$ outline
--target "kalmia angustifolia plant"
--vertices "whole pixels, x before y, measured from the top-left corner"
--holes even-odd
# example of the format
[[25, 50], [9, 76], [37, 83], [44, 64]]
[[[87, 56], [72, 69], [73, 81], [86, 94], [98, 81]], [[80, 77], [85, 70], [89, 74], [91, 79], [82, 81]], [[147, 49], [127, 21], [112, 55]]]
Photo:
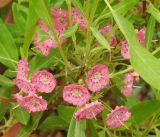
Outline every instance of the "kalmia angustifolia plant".
[[[115, 0], [30, 0], [19, 0], [10, 3], [3, 0], [0, 3], [0, 61], [2, 68], [0, 66], [0, 90], [0, 136], [7, 137], [27, 137], [31, 136], [48, 137], [133, 137], [150, 137], [148, 136], [159, 137], [160, 97], [160, 64], [159, 60], [160, 54], [159, 42], [160, 38], [160, 11], [159, 13], [160, 3], [158, 0], [148, 0], [144, 1], [134, 0], [125, 0], [121, 1]], [[7, 3], [11, 5], [6, 7]], [[4, 13], [11, 7], [7, 13]]]

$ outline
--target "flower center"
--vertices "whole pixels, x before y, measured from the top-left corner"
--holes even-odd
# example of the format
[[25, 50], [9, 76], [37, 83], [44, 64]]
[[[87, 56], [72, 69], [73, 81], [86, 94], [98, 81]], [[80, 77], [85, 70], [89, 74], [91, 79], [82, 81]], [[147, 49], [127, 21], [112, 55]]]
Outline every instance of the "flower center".
[[37, 99], [33, 98], [29, 101], [33, 104], [36, 104], [37, 103]]
[[101, 78], [101, 74], [98, 72], [97, 72], [92, 76], [92, 80], [95, 82], [99, 82]]
[[40, 81], [46, 83], [48, 82], [48, 78], [46, 77], [41, 77]]
[[61, 18], [59, 18], [59, 23], [62, 24], [64, 23], [64, 20]]
[[76, 89], [72, 91], [72, 95], [77, 97], [81, 96], [81, 94], [80, 90]]

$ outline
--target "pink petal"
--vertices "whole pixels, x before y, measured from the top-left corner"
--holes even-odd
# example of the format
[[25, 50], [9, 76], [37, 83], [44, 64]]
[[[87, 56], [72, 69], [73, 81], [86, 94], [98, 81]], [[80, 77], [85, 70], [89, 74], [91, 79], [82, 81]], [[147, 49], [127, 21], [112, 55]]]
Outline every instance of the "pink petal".
[[17, 101], [20, 106], [26, 109], [30, 112], [34, 112], [43, 111], [47, 109], [47, 104], [48, 104], [46, 100], [45, 100], [40, 96], [35, 95], [37, 94], [31, 95], [24, 97], [20, 95], [16, 95], [18, 94], [14, 95], [13, 95]]
[[30, 81], [19, 79], [18, 80], [17, 78], [12, 81], [15, 82], [16, 86], [22, 91], [29, 94], [33, 94], [37, 91], [36, 90], [35, 86], [31, 83], [30, 82]]
[[85, 104], [85, 106], [76, 111], [75, 115], [74, 115], [76, 120], [91, 119], [95, 118], [96, 116], [97, 115], [104, 110], [104, 108], [103, 104], [97, 101], [87, 104]]
[[67, 102], [77, 106], [81, 106], [85, 104], [85, 103], [89, 101], [90, 97], [90, 95], [88, 91], [85, 87], [81, 86], [82, 85], [70, 84], [72, 85], [65, 86], [63, 90], [63, 99]]
[[132, 113], [128, 112], [128, 108], [125, 106], [117, 106], [114, 110], [110, 111], [112, 112], [107, 115], [107, 119], [106, 122], [110, 129], [111, 128], [116, 128], [124, 124], [124, 122], [128, 120], [130, 118], [131, 114]]

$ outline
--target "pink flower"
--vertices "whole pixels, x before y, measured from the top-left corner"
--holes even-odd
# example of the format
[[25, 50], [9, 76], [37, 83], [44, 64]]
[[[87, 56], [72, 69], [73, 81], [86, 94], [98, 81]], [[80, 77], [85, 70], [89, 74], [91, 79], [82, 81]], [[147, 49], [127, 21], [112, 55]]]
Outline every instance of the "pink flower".
[[125, 40], [121, 42], [122, 46], [121, 47], [121, 54], [124, 59], [130, 59], [129, 51], [128, 44], [126, 40]]
[[31, 83], [29, 82], [31, 81], [19, 79], [15, 78], [17, 79], [13, 79], [13, 81], [20, 90], [26, 93], [30, 94], [34, 94], [36, 91], [36, 90], [35, 86]]
[[145, 36], [146, 28], [145, 27], [143, 28], [138, 31], [137, 32], [137, 36], [139, 41], [144, 48], [145, 44]]
[[[58, 47], [57, 43], [56, 43], [54, 38], [51, 34], [51, 31], [47, 26], [40, 18], [37, 23], [37, 25], [39, 25], [42, 30], [43, 31], [47, 33], [50, 37], [50, 39], [47, 39], [43, 41], [39, 42], [38, 40], [39, 34], [36, 32], [34, 36], [34, 43], [35, 47], [39, 49], [40, 50], [42, 55], [47, 56], [50, 52], [51, 48], [56, 48]], [[67, 18], [66, 19], [67, 14], [65, 10], [61, 9], [54, 9], [54, 7], [51, 7], [51, 12], [54, 26], [61, 44], [64, 44], [66, 41], [67, 40], [60, 35], [67, 29], [68, 25]]]
[[17, 65], [17, 68], [16, 72], [17, 70], [16, 79], [28, 80], [27, 79], [27, 75], [29, 70], [28, 63], [25, 59], [21, 58], [23, 59], [20, 59]]
[[50, 29], [48, 27], [41, 19], [38, 19], [37, 22], [37, 24], [44, 32], [49, 33], [50, 33]]
[[56, 85], [56, 80], [53, 75], [49, 72], [44, 70], [40, 71], [38, 71], [33, 74], [32, 76], [31, 83], [33, 83], [38, 91], [41, 92], [49, 93], [53, 91]]
[[82, 85], [70, 84], [72, 85], [65, 86], [63, 90], [63, 99], [67, 102], [77, 106], [80, 106], [86, 104], [86, 102], [88, 102], [90, 98], [90, 95], [88, 91], [85, 87], [81, 86]]
[[17, 101], [20, 106], [26, 109], [30, 112], [34, 112], [43, 111], [47, 109], [47, 101], [42, 98], [41, 96], [37, 96], [36, 94], [27, 96], [24, 97], [18, 94], [14, 94], [13, 96]]
[[128, 108], [125, 106], [116, 106], [116, 108], [115, 109], [111, 111], [112, 112], [107, 115], [107, 119], [106, 122], [110, 129], [111, 128], [116, 128], [122, 125], [124, 125], [124, 122], [128, 120], [130, 118], [131, 114], [132, 113], [128, 112]]
[[77, 111], [75, 114], [75, 118], [76, 120], [91, 119], [95, 118], [97, 114], [98, 114], [104, 110], [104, 106], [102, 105], [103, 104], [97, 101], [96, 101], [94, 102], [93, 102], [89, 104], [84, 104], [86, 105], [78, 110]]
[[96, 65], [89, 71], [86, 79], [86, 83], [90, 91], [91, 90], [92, 92], [96, 92], [107, 86], [109, 82], [109, 76], [108, 67], [102, 64], [97, 64], [99, 65]]
[[88, 24], [86, 19], [85, 18], [81, 13], [80, 11], [73, 7], [72, 7], [71, 11], [72, 15], [72, 24], [75, 25], [78, 21], [79, 23], [79, 28], [82, 29], [86, 29]]
[[135, 72], [130, 72], [126, 74], [125, 73], [123, 84], [124, 82], [124, 87], [122, 89], [122, 94], [127, 97], [132, 95], [132, 88], [135, 81], [139, 80], [139, 75]]
[[39, 34], [36, 32], [34, 36], [34, 46], [39, 49], [42, 55], [44, 56], [48, 56], [50, 52], [51, 48], [56, 48], [57, 46], [55, 42], [51, 39], [49, 39], [39, 42], [38, 41]]
[[[57, 30], [59, 30], [61, 34], [64, 30], [65, 31], [68, 26], [67, 18], [67, 14], [66, 10], [64, 10], [60, 8], [61, 9], [54, 10], [56, 9], [52, 10], [51, 9], [52, 15], [54, 26], [56, 29]], [[53, 8], [54, 7], [50, 8], [53, 9]]]
[[[128, 43], [126, 40], [123, 40], [121, 44], [122, 45], [121, 48], [121, 54], [124, 59], [130, 59], [130, 57]], [[144, 46], [145, 48], [145, 34], [146, 30], [147, 29], [144, 28], [140, 29], [140, 30], [136, 32], [137, 36], [137, 37], [139, 41], [143, 48]]]
[[[105, 26], [100, 28], [99, 31], [103, 36], [106, 36], [108, 32], [109, 33], [110, 32], [112, 28], [111, 24], [106, 24]], [[114, 33], [113, 35], [112, 33], [112, 35], [109, 40], [109, 43], [110, 45], [115, 47], [117, 44], [117, 40]]]

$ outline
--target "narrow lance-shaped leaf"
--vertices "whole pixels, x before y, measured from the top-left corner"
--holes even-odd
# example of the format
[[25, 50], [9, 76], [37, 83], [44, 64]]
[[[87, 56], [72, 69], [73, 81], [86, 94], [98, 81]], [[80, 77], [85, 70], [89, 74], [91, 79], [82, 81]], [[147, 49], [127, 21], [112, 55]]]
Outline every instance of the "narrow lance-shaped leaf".
[[34, 10], [34, 5], [31, 4], [31, 1], [33, 0], [30, 0], [29, 3], [29, 10], [27, 18], [26, 27], [25, 27], [24, 42], [23, 47], [21, 53], [22, 51], [22, 56], [26, 57], [27, 58], [28, 56], [29, 48], [31, 44], [35, 30], [36, 30], [36, 28], [35, 24], [38, 18], [38, 17]]
[[155, 26], [156, 21], [153, 16], [150, 16], [149, 20], [148, 21], [146, 34], [145, 39], [145, 44], [148, 50], [149, 49], [150, 49], [152, 43], [152, 39], [154, 34]]
[[6, 87], [10, 87], [14, 85], [14, 83], [12, 82], [13, 81], [8, 78], [0, 74], [0, 85]]
[[61, 36], [64, 37], [68, 38], [69, 37], [73, 36], [73, 33], [74, 35], [78, 28], [78, 23], [75, 24], [75, 25], [69, 28], [64, 32], [63, 32]]
[[2, 21], [1, 19], [0, 21], [0, 62], [4, 64], [6, 66], [12, 69], [15, 69], [16, 67], [16, 62], [18, 59], [18, 53], [16, 45], [14, 40], [11, 34], [5, 25]]
[[148, 7], [147, 12], [150, 13], [160, 24], [160, 11], [154, 7], [154, 5], [150, 3], [150, 5]]
[[[139, 4], [137, 3], [141, 0], [125, 0], [121, 1], [117, 4], [113, 6], [113, 8], [116, 12], [121, 13], [127, 12], [128, 11], [133, 8], [136, 4]], [[108, 12], [104, 12], [106, 13], [102, 15], [95, 20], [95, 25], [99, 20], [104, 19], [111, 16], [112, 13], [108, 10]]]
[[74, 117], [74, 116], [73, 114], [72, 120], [71, 120], [68, 132], [67, 137], [86, 137], [85, 134], [85, 122], [87, 121], [76, 121]]
[[93, 34], [101, 45], [110, 51], [110, 46], [108, 42], [105, 38], [103, 35], [102, 37], [102, 35], [96, 28], [90, 27], [91, 30]]
[[129, 44], [129, 48], [131, 59], [131, 63], [136, 72], [148, 83], [154, 87], [158, 89], [160, 89], [160, 69], [160, 63], [158, 59], [157, 59], [150, 53], [144, 48], [142, 48], [142, 47], [137, 39], [135, 32], [135, 31], [132, 24], [126, 19], [118, 13], [112, 9], [112, 8], [107, 0], [105, 0], [105, 1], [110, 9], [117, 24], [127, 40]]
[[13, 112], [14, 117], [21, 123], [25, 125], [27, 124], [30, 118], [30, 115], [28, 111], [24, 109], [19, 107], [19, 108], [14, 109]]
[[80, 10], [83, 15], [84, 15], [84, 10], [82, 5], [80, 1], [81, 0], [71, 0], [72, 4], [79, 10]]

